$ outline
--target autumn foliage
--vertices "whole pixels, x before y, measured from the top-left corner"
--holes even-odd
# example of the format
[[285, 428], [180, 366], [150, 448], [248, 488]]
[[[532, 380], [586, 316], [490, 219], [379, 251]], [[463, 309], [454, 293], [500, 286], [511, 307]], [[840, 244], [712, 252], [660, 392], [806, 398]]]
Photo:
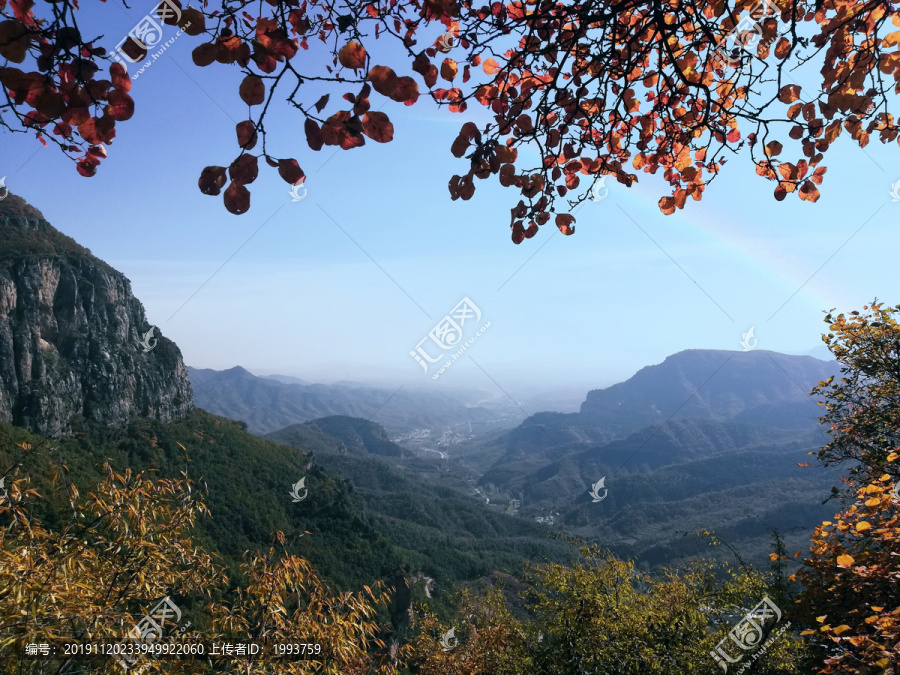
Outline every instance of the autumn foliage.
[[842, 366], [842, 378], [820, 383], [816, 391], [824, 396], [825, 415], [820, 419], [830, 427], [831, 440], [818, 454], [825, 464], [845, 464], [849, 469], [845, 490], [846, 508], [817, 528], [812, 539], [811, 555], [797, 577], [806, 587], [803, 606], [816, 626], [805, 633], [821, 650], [824, 662], [818, 673], [895, 673], [900, 659], [900, 395], [900, 327], [896, 319], [900, 307], [886, 307], [876, 301], [859, 312], [825, 316], [830, 332], [823, 338]]
[[[320, 644], [324, 658], [306, 661], [269, 656], [253, 661], [253, 673], [354, 675], [394, 673], [407, 648], [391, 649], [379, 638], [378, 610], [388, 599], [384, 589], [366, 587], [360, 592], [333, 592], [304, 559], [284, 553], [284, 536], [277, 532], [269, 550], [249, 551], [234, 581], [192, 537], [196, 518], [210, 516], [190, 479], [152, 479], [145, 474], [119, 473], [106, 464], [106, 477], [84, 497], [68, 479], [65, 467], [57, 467], [53, 479], [56, 496], [69, 502], [69, 511], [55, 514], [56, 527], [48, 527], [30, 513], [43, 497], [28, 486], [29, 478], [8, 478], [0, 505], [0, 672], [4, 675], [56, 672], [68, 660], [59, 655], [25, 656], [25, 645], [67, 639], [78, 643], [104, 639], [120, 642], [160, 597], [173, 597], [186, 612], [189, 605], [195, 608], [185, 639]], [[220, 659], [215, 668], [199, 659], [146, 659], [147, 673], [166, 675], [220, 672], [248, 672], [246, 658]], [[101, 661], [76, 656], [75, 664], [93, 663], [99, 673], [124, 672], [112, 657]], [[20, 455], [33, 451], [30, 445], [20, 444]]]
[[[238, 154], [229, 162], [198, 168], [202, 193], [222, 196], [227, 210], [240, 215], [250, 209], [250, 189], [262, 160], [291, 185], [306, 180], [299, 161], [266, 147], [265, 118], [273, 101], [282, 99], [295, 108], [311, 153], [329, 146], [345, 150], [393, 140], [392, 105], [413, 105], [425, 96], [451, 113], [464, 114], [473, 103], [488, 109], [492, 121], [482, 127], [465, 120], [450, 152], [465, 163], [449, 183], [451, 199], [472, 199], [478, 182], [492, 176], [515, 194], [510, 223], [515, 243], [531, 237], [550, 220], [566, 235], [575, 232], [572, 211], [604, 175], [630, 187], [643, 174], [662, 174], [671, 191], [659, 199], [660, 210], [669, 215], [701, 195], [733, 155], [748, 156], [758, 175], [772, 182], [777, 200], [792, 194], [815, 203], [825, 174], [824, 155], [842, 134], [862, 148], [874, 137], [884, 144], [898, 140], [898, 129], [889, 110], [900, 79], [900, 12], [896, 3], [853, 0], [703, 1], [651, 0], [554, 3], [548, 0], [511, 0], [486, 4], [440, 0], [333, 4], [307, 0], [242, 1], [183, 8], [179, 0], [164, 0], [156, 10], [159, 19], [197, 41], [191, 56], [196, 67], [238, 67], [235, 99], [247, 105], [247, 119], [237, 123], [236, 138], [224, 139]], [[121, 58], [110, 65], [112, 38], [80, 34], [75, 0], [36, 4], [31, 0], [0, 0], [0, 75], [5, 101], [0, 101], [0, 122], [13, 131], [33, 131], [42, 143], [54, 142], [74, 161], [81, 175], [93, 176], [122, 124], [133, 116], [132, 82]], [[138, 64], [149, 50], [139, 38], [125, 36], [120, 52]], [[378, 39], [395, 40], [404, 55], [387, 65], [378, 54]], [[332, 92], [308, 98], [308, 82], [331, 88]], [[812, 81], [798, 82], [796, 67], [818, 73]]]

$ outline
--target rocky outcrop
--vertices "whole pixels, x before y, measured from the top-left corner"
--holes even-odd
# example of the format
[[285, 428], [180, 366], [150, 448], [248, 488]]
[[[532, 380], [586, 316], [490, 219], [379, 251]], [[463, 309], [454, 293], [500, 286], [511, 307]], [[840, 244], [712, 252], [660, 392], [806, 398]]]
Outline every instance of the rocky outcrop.
[[56, 439], [84, 422], [109, 427], [120, 426], [132, 417], [152, 417], [167, 422], [185, 415], [193, 406], [192, 392], [179, 348], [157, 331], [142, 345], [150, 326], [141, 303], [131, 294], [130, 280], [50, 225], [40, 212], [12, 193], [0, 202], [0, 419]]

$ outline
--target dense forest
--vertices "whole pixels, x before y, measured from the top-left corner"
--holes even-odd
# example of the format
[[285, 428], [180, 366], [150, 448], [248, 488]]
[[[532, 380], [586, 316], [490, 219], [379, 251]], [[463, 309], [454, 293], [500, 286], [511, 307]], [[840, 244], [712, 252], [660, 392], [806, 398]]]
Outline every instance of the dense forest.
[[[818, 383], [831, 440], [818, 450], [819, 462], [844, 465], [843, 486], [831, 503], [835, 516], [812, 531], [809, 551], [788, 551], [779, 532], [772, 533], [769, 565], [753, 566], [738, 556], [731, 563], [715, 552], [729, 543], [706, 531], [711, 555], [647, 574], [595, 544], [579, 543], [513, 517], [480, 509], [458, 486], [410, 482], [388, 460], [393, 447], [377, 434], [370, 439], [383, 456], [347, 442], [374, 430], [348, 428], [349, 418], [294, 426], [265, 439], [246, 434], [241, 424], [197, 410], [187, 419], [173, 423], [136, 419], [120, 432], [104, 432], [86, 423], [65, 441], [52, 441], [7, 424], [0, 427], [0, 465], [5, 466], [0, 577], [0, 646], [4, 673], [56, 671], [65, 658], [25, 656], [25, 644], [101, 639], [119, 635], [159, 597], [168, 597], [190, 621], [192, 639], [242, 638], [262, 643], [300, 636], [324, 649], [318, 661], [286, 662], [270, 655], [253, 664], [254, 672], [584, 673], [714, 673], [723, 668], [755, 673], [891, 672], [896, 663], [898, 522], [896, 420], [896, 360], [900, 309], [873, 304], [861, 313], [829, 317], [828, 343], [844, 368], [843, 377]], [[152, 672], [244, 672], [241, 658], [146, 661]], [[76, 658], [84, 672], [104, 672], [112, 664]], [[304, 476], [305, 497], [288, 499], [294, 476]]]

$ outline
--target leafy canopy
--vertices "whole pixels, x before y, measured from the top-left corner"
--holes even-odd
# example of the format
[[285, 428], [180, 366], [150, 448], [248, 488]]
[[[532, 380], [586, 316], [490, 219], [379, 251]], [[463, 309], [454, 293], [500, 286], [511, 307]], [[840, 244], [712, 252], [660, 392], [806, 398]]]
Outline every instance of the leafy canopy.
[[814, 533], [809, 557], [795, 578], [805, 585], [802, 605], [816, 628], [804, 632], [821, 650], [823, 665], [816, 672], [852, 674], [894, 672], [900, 660], [900, 396], [900, 325], [897, 321], [900, 306], [887, 307], [876, 301], [856, 312], [825, 316], [830, 332], [822, 338], [842, 365], [842, 378], [821, 382], [815, 391], [824, 396], [825, 415], [819, 419], [830, 427], [830, 441], [818, 454], [824, 464], [850, 463], [844, 507], [832, 520], [823, 522]]
[[[862, 148], [875, 136], [883, 143], [896, 141], [899, 132], [888, 105], [900, 85], [900, 9], [897, 2], [849, 0], [735, 0], [606, 0], [594, 1], [510, 0], [484, 4], [467, 0], [390, 0], [383, 2], [300, 0], [204, 2], [200, 8], [182, 8], [179, 0], [164, 0], [154, 11], [161, 21], [197, 40], [191, 56], [197, 67], [236, 67], [242, 72], [235, 93], [247, 106], [247, 119], [237, 124], [232, 143], [237, 156], [227, 165], [210, 164], [200, 172], [199, 187], [207, 195], [222, 195], [226, 209], [238, 215], [250, 210], [250, 185], [257, 179], [261, 158], [292, 186], [306, 180], [299, 161], [266, 146], [265, 118], [274, 100], [282, 99], [295, 108], [310, 150], [361, 148], [368, 140], [388, 144], [394, 137], [390, 103], [412, 105], [425, 95], [452, 113], [465, 113], [471, 104], [485, 107], [491, 118], [483, 127], [466, 120], [450, 150], [464, 165], [448, 182], [452, 199], [472, 199], [477, 180], [493, 177], [514, 193], [510, 224], [514, 243], [533, 236], [550, 218], [564, 235], [575, 232], [572, 211], [606, 175], [629, 187], [644, 173], [662, 173], [672, 190], [658, 201], [666, 215], [684, 207], [689, 196], [697, 201], [731, 156], [746, 148], [757, 174], [773, 183], [776, 200], [794, 192], [803, 200], [816, 202], [825, 172], [824, 154], [843, 133]], [[1, 125], [57, 144], [85, 177], [94, 175], [117, 134], [117, 125], [132, 118], [135, 106], [127, 63], [140, 64], [157, 42], [126, 36], [119, 52], [114, 36], [83, 35], [77, 24], [78, 1], [0, 0]], [[378, 39], [396, 40], [402, 51], [385, 62]], [[809, 84], [797, 81], [802, 71], [818, 73]], [[330, 89], [325, 95], [307, 93], [311, 84]]]

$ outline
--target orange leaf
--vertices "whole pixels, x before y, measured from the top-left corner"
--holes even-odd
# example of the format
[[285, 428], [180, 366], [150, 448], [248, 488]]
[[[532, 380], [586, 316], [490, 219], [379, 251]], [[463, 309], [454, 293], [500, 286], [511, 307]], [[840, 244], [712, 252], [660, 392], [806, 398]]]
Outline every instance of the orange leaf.
[[663, 214], [668, 215], [672, 215], [675, 211], [675, 201], [674, 197], [668, 196], [669, 197], [664, 197], [659, 200], [658, 205]]
[[441, 65], [440, 72], [442, 78], [451, 82], [455, 79], [458, 71], [458, 65], [456, 61], [448, 58], [445, 58]]
[[341, 65], [348, 68], [357, 69], [364, 67], [367, 54], [365, 48], [359, 43], [355, 41], [350, 41], [339, 50], [338, 58]]
[[847, 554], [843, 554], [837, 557], [837, 565], [840, 567], [850, 567], [854, 562], [854, 558]]
[[895, 31], [888, 34], [883, 40], [880, 47], [885, 48], [890, 47], [900, 43], [900, 31]]
[[487, 74], [491, 75], [495, 74], [500, 71], [501, 68], [499, 64], [496, 60], [492, 58], [487, 58], [484, 62], [482, 67]]
[[797, 85], [786, 85], [779, 90], [778, 98], [783, 104], [792, 103], [798, 100], [801, 88]]

